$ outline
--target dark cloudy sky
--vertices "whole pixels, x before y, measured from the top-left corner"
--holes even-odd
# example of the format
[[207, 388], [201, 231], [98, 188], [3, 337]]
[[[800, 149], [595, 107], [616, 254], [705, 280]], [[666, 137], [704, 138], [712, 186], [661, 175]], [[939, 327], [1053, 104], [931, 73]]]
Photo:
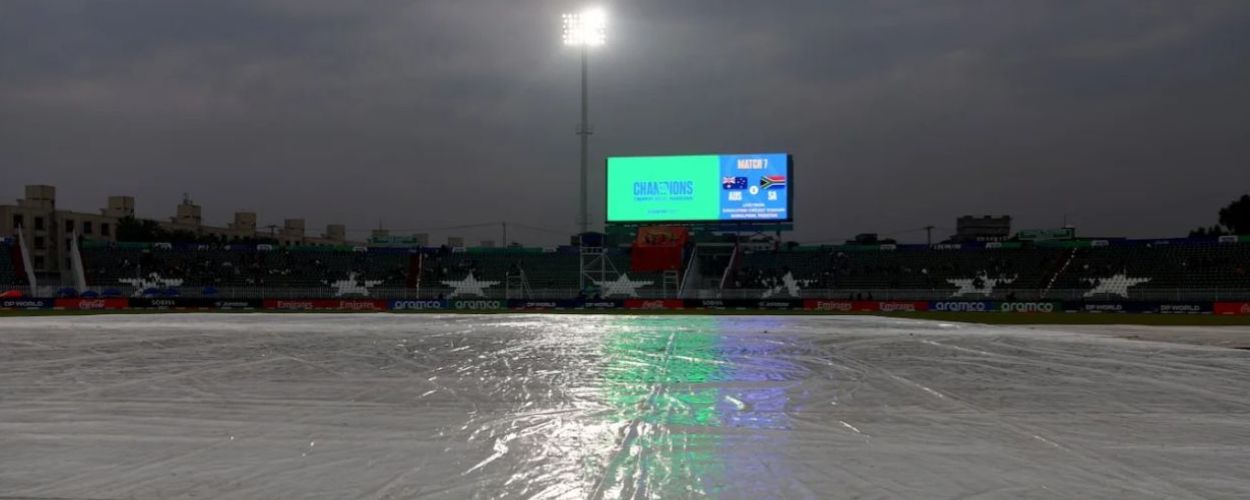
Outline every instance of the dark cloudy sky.
[[[1013, 214], [1017, 228], [1058, 226], [1066, 215], [1087, 235], [1172, 236], [1214, 220], [1217, 208], [1250, 189], [1250, 6], [1246, 0], [987, 1], [895, 0], [855, 1], [637, 0], [604, 2], [610, 16], [609, 44], [592, 56], [593, 166], [606, 155], [787, 151], [796, 155], [798, 241], [833, 239], [863, 231], [896, 232], [930, 224], [950, 228], [960, 213]], [[61, 207], [95, 211], [109, 194], [134, 194], [141, 216], [167, 217], [185, 190], [203, 206], [209, 222], [224, 223], [235, 209], [259, 210], [263, 224], [304, 215], [313, 229], [334, 221], [362, 231], [379, 223], [406, 231], [503, 220], [572, 233], [577, 203], [577, 58], [559, 44], [559, 15], [581, 3], [543, 0], [205, 0], [4, 0], [0, 13], [0, 198], [15, 199], [27, 182], [56, 184]], [[555, 243], [556, 233], [513, 229], [525, 243]], [[591, 204], [602, 219], [602, 172], [594, 172]], [[495, 236], [495, 230], [455, 232], [475, 239]], [[915, 242], [923, 232], [900, 235]]]

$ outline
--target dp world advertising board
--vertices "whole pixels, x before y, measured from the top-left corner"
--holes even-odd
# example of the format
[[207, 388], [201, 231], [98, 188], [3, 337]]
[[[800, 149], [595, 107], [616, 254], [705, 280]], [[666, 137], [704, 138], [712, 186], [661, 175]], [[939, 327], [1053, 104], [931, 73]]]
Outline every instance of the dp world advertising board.
[[791, 220], [791, 158], [787, 153], [770, 154], [706, 155], [638, 157], [610, 157], [607, 161], [607, 220], [614, 223], [643, 222], [676, 222], [697, 221], [782, 222]]

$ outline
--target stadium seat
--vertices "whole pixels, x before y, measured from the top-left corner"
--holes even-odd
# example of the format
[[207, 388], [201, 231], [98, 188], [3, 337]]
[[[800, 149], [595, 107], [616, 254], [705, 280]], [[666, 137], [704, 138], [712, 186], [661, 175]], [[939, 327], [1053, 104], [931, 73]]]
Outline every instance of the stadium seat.
[[[697, 254], [699, 267], [693, 286], [719, 289], [723, 275], [726, 289], [738, 289], [749, 296], [855, 298], [860, 297], [992, 299], [996, 300], [1058, 298], [1092, 300], [1226, 297], [1250, 295], [1250, 244], [1193, 241], [1110, 241], [1095, 246], [1081, 241], [1045, 245], [943, 246], [828, 246], [733, 253], [732, 246]], [[191, 291], [202, 296], [246, 296], [263, 288], [263, 296], [453, 296], [471, 275], [486, 296], [503, 298], [523, 275], [523, 287], [549, 297], [576, 297], [581, 280], [580, 257], [576, 248], [427, 250], [314, 247], [275, 247], [267, 250], [254, 246], [111, 244], [84, 244], [82, 253], [88, 285], [110, 297], [138, 291], [158, 295]], [[605, 256], [610, 281], [627, 273], [632, 292], [649, 298], [677, 292], [665, 289], [663, 273], [630, 273], [630, 257], [626, 249], [609, 249]], [[1, 286], [19, 286], [12, 264], [11, 251], [0, 251]]]

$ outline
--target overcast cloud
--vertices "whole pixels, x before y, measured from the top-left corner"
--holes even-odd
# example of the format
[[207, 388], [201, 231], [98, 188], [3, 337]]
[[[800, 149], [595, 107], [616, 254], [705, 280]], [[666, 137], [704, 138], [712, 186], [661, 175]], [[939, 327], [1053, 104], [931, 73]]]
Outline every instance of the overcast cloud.
[[[608, 45], [591, 57], [592, 166], [608, 155], [786, 151], [796, 155], [796, 235], [802, 241], [830, 240], [865, 231], [892, 233], [931, 224], [950, 229], [960, 214], [1012, 214], [1018, 228], [1057, 227], [1066, 215], [1084, 234], [1168, 237], [1214, 221], [1217, 209], [1250, 187], [1250, 2], [1183, 0], [945, 2], [930, 0], [831, 1], [638, 0], [604, 3], [612, 16]], [[302, 215], [316, 232], [326, 223], [347, 223], [355, 238], [380, 222], [401, 232], [502, 220], [554, 230], [513, 229], [512, 235], [528, 244], [553, 244], [575, 229], [577, 182], [578, 59], [559, 44], [559, 15], [581, 4], [561, 1], [123, 0], [6, 0], [0, 7], [0, 198], [18, 198], [24, 183], [55, 184], [61, 208], [95, 211], [110, 194], [134, 194], [141, 216], [169, 217], [184, 191], [204, 206], [209, 223], [225, 223], [236, 208], [259, 211], [263, 225]], [[602, 219], [602, 174], [592, 174], [592, 206]], [[495, 229], [451, 231], [475, 239], [494, 238]], [[911, 232], [902, 239], [920, 241], [924, 232]]]

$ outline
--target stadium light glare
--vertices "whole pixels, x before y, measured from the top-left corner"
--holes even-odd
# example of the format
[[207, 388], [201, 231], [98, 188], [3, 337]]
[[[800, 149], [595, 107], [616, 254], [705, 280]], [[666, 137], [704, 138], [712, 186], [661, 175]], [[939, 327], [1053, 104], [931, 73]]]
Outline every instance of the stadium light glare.
[[563, 14], [563, 41], [565, 45], [572, 46], [594, 47], [604, 45], [606, 41], [606, 33], [607, 15], [605, 10], [601, 8], [590, 8], [578, 13]]

